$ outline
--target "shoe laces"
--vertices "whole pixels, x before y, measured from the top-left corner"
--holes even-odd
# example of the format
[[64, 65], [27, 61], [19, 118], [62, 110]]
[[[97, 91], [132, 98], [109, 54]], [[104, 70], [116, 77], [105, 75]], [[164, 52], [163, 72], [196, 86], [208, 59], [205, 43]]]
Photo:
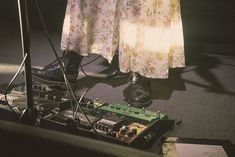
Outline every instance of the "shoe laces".
[[131, 81], [132, 84], [135, 84], [138, 80], [139, 78], [137, 73], [133, 72], [132, 72], [128, 79], [130, 81]]
[[133, 75], [132, 78], [132, 82], [135, 83], [137, 82], [139, 78], [138, 79], [138, 74], [136, 73], [131, 74]]

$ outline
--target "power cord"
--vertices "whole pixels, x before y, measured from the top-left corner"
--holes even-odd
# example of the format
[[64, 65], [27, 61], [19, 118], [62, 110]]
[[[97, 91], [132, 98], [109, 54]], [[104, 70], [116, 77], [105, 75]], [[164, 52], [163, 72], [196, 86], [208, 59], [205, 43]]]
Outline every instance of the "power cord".
[[87, 120], [89, 124], [93, 129], [97, 135], [99, 137], [100, 137], [96, 130], [89, 119], [86, 114], [82, 109], [79, 102], [78, 101], [72, 88], [69, 82], [62, 63], [60, 60], [56, 50], [52, 42], [46, 25], [43, 17], [37, 0], [33, 0], [35, 1], [36, 8], [39, 15], [40, 20], [42, 24], [44, 31], [48, 41], [58, 62], [61, 70], [63, 74], [66, 86], [68, 90], [69, 94], [71, 94], [71, 95], [75, 102], [77, 106], [77, 107], [80, 111], [85, 117]]
[[83, 67], [88, 65], [92, 63], [98, 59], [102, 57], [100, 56], [99, 56], [94, 59], [86, 63], [80, 65], [82, 66], [83, 66]]
[[[79, 100], [78, 102], [80, 105], [82, 101], [85, 96], [89, 90], [91, 90], [93, 88], [89, 88], [81, 95]], [[75, 118], [77, 116], [78, 108], [78, 107], [77, 105], [75, 112]]]
[[12, 107], [9, 103], [7, 98], [7, 94], [9, 89], [12, 85], [15, 80], [21, 71], [23, 67], [25, 62], [28, 55], [29, 54], [26, 54], [23, 59], [20, 66], [12, 79], [8, 85], [6, 89], [4, 94], [5, 96], [5, 102], [10, 109], [18, 116], [18, 114]]
[[95, 79], [106, 79], [115, 77], [118, 73], [118, 71], [117, 70], [110, 74], [105, 74], [102, 76], [103, 75], [97, 76], [87, 74], [83, 68], [83, 67], [88, 65], [92, 63], [98, 59], [102, 57], [103, 56], [99, 56], [94, 59], [86, 63], [82, 64], [80, 64], [80, 68], [84, 75], [90, 78]]
[[[51, 38], [48, 31], [46, 24], [42, 15], [41, 10], [40, 8], [37, 0], [34, 0], [36, 7], [36, 9], [38, 13], [40, 21], [43, 27], [44, 32], [49, 43], [57, 60], [59, 64], [61, 71], [62, 71], [65, 82], [66, 87], [68, 90], [71, 103], [71, 108], [72, 106], [73, 111], [74, 112], [74, 107], [72, 102], [73, 102], [71, 98], [77, 99], [75, 97], [74, 98], [72, 93], [71, 95], [71, 89], [72, 89], [69, 83], [68, 82], [67, 75], [66, 77], [65, 71], [63, 67], [64, 67], [58, 55], [54, 45], [52, 42]], [[75, 114], [73, 112], [73, 115]]]

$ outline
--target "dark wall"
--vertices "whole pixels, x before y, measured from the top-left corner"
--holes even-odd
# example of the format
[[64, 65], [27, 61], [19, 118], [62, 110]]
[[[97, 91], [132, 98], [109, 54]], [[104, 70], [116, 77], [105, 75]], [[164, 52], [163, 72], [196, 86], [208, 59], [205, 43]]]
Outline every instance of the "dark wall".
[[[51, 31], [61, 31], [62, 26], [63, 22], [64, 14], [67, 1], [65, 0], [38, 0], [38, 3], [41, 9], [41, 11], [47, 25]], [[0, 9], [0, 19], [5, 19], [2, 21], [0, 21], [0, 28], [4, 26], [10, 25], [14, 25], [19, 24], [18, 15], [18, 13], [17, 0], [1, 0]], [[37, 11], [35, 5], [34, 0], [28, 0], [28, 1], [30, 8], [29, 12], [31, 17], [31, 23], [32, 27], [42, 29], [42, 28]]]
[[[56, 31], [61, 31], [62, 26], [63, 24], [63, 20], [66, 6], [67, 0], [38, 0], [39, 4], [41, 8], [42, 13], [47, 24], [50, 29]], [[38, 15], [34, 9], [35, 18], [36, 17], [38, 17]], [[37, 21], [37, 23], [41, 23], [39, 22]]]
[[[197, 51], [204, 51], [207, 53], [212, 53], [226, 55], [234, 55], [235, 47], [233, 44], [235, 43], [235, 0], [225, 0], [227, 1], [219, 0], [181, 0], [184, 31], [186, 50], [195, 49], [189, 46], [191, 43], [198, 42], [201, 49]], [[65, 8], [67, 0], [38, 0], [44, 17], [48, 26], [50, 31], [56, 31], [60, 32], [62, 27]], [[0, 19], [6, 19], [0, 22], [0, 27], [6, 23], [18, 23], [17, 0], [1, 0], [0, 11]], [[32, 19], [32, 25], [37, 28], [41, 28], [40, 22], [39, 22], [35, 7], [32, 7], [31, 11]], [[207, 47], [203, 46], [203, 45], [207, 44]], [[31, 0], [32, 2], [35, 0]]]
[[233, 0], [220, 1], [212, 0], [199, 0], [195, 1], [191, 0], [182, 0], [182, 14], [184, 22], [185, 29], [189, 34], [194, 36], [196, 38], [205, 40], [222, 41], [227, 41], [231, 40], [235, 41], [234, 35], [235, 31], [234, 32], [235, 24], [235, 1]]
[[[181, 0], [182, 4], [182, 13], [184, 29], [184, 34], [186, 46], [186, 50], [188, 48], [192, 51], [199, 51], [203, 53], [212, 53], [222, 55], [235, 55], [235, 45], [234, 47], [235, 39], [235, 0], [218, 1], [220, 0]], [[190, 47], [192, 43], [196, 47]]]

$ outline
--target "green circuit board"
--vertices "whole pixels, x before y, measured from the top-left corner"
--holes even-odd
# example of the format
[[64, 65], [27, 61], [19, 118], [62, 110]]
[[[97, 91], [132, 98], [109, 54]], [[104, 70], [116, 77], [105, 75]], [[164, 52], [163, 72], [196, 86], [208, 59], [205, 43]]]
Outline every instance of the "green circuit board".
[[102, 112], [111, 112], [121, 116], [126, 116], [142, 120], [150, 122], [157, 120], [167, 119], [167, 115], [163, 114], [165, 113], [149, 111], [141, 108], [132, 107], [127, 105], [119, 104], [111, 104], [109, 105], [105, 105], [99, 108], [99, 111]]

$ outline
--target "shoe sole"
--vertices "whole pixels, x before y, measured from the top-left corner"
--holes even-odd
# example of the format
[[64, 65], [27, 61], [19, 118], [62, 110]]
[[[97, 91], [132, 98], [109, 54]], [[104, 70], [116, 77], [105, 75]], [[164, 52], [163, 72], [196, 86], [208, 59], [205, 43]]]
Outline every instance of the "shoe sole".
[[152, 104], [152, 100], [151, 100], [147, 102], [142, 103], [138, 102], [134, 102], [129, 99], [127, 99], [127, 101], [131, 106], [139, 108], [146, 107], [150, 106]]

